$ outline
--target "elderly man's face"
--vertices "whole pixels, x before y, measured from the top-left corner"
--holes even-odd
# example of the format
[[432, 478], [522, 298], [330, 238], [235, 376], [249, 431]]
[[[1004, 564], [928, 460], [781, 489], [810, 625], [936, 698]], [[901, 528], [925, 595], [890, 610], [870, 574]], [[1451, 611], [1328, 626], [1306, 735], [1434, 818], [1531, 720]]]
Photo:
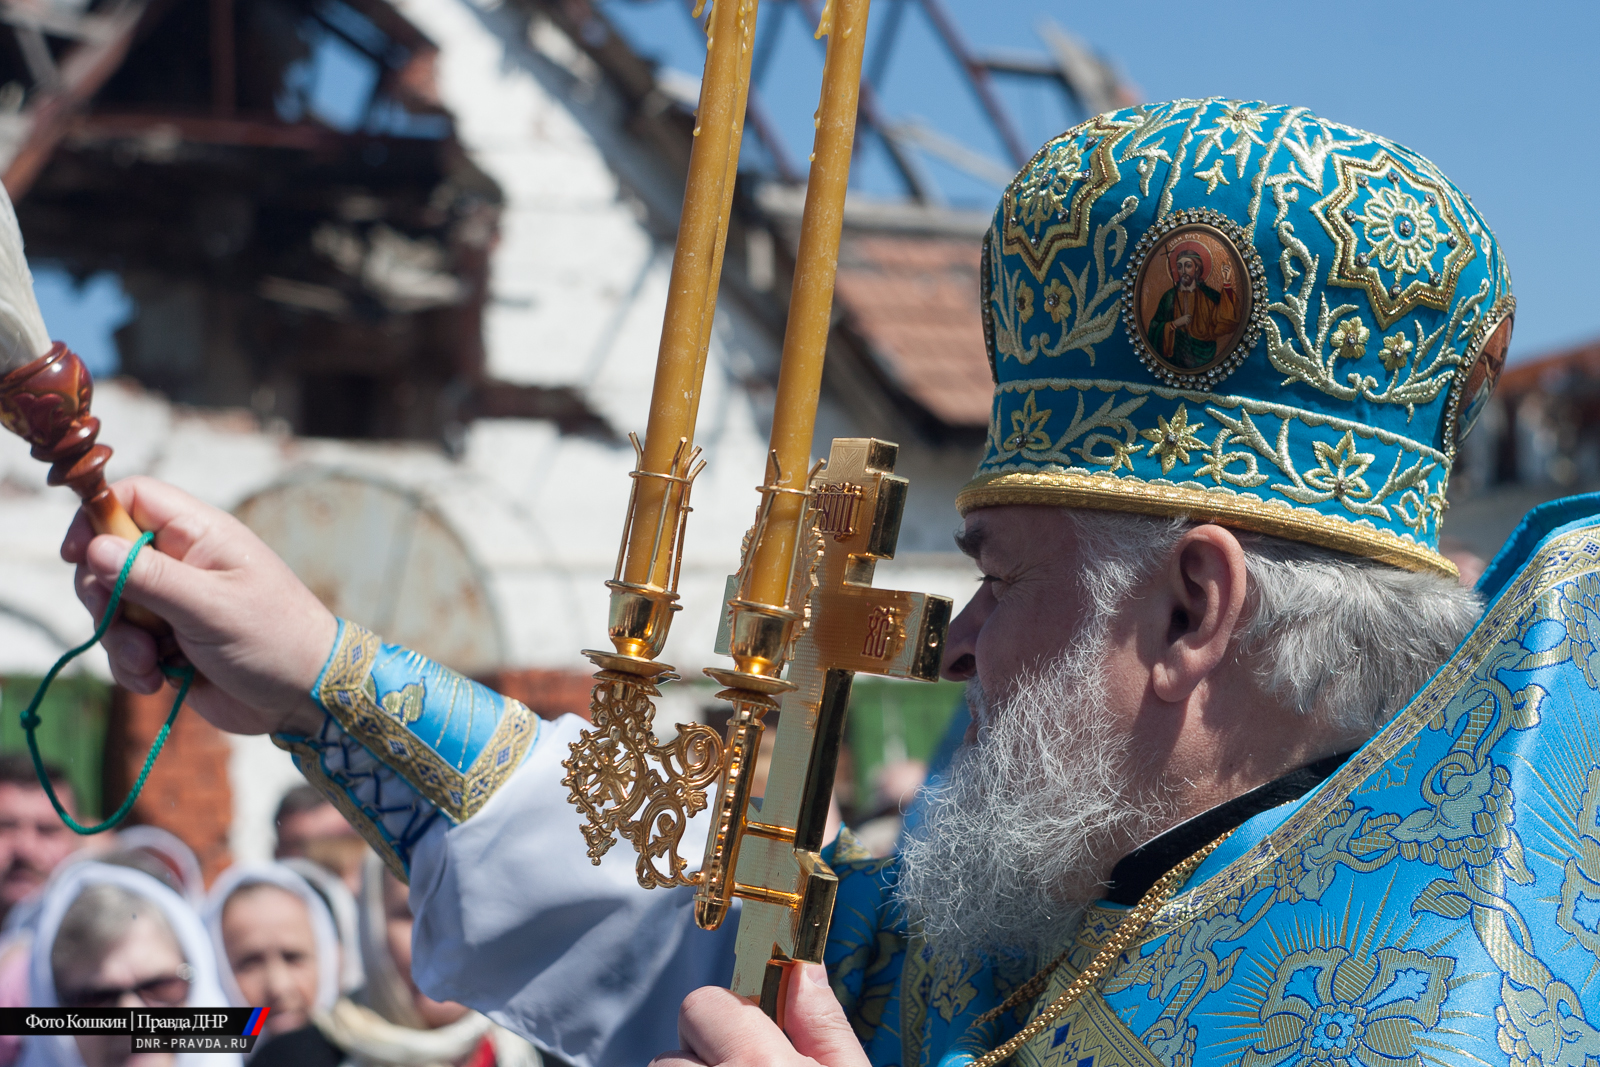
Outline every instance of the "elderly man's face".
[[[978, 509], [968, 515], [958, 544], [973, 558], [983, 577], [978, 592], [951, 624], [942, 671], [947, 679], [965, 681], [977, 678], [991, 697], [1002, 700], [1009, 695], [1016, 679], [1053, 660], [1070, 645], [1084, 624], [1093, 604], [1079, 587], [1080, 556], [1077, 537], [1071, 520], [1059, 509], [1029, 506], [1007, 506]], [[1114, 658], [1123, 654], [1115, 640], [1107, 655]], [[1122, 694], [1136, 702], [1139, 694]]]
[[[43, 789], [0, 782], [0, 915], [42, 885], [58, 865], [78, 847], [79, 841], [57, 817]], [[75, 810], [69, 789], [58, 792], [68, 812]]]

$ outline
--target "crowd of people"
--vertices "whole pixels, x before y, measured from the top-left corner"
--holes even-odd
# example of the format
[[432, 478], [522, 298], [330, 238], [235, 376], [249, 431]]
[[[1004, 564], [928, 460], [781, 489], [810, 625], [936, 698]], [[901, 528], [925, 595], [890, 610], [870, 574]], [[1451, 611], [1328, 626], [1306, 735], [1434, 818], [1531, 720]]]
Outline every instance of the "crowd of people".
[[[411, 915], [405, 890], [332, 805], [307, 785], [293, 788], [278, 805], [275, 861], [233, 866], [207, 886], [193, 852], [172, 833], [142, 825], [85, 840], [72, 833], [56, 815], [27, 755], [0, 755], [0, 1006], [91, 1008], [248, 1006], [269, 1008], [263, 1036], [249, 1057], [253, 1067], [538, 1067], [544, 1060], [532, 1045], [462, 1005], [431, 1000], [411, 981]], [[189, 1059], [186, 1054], [134, 1052], [127, 1036], [0, 1037], [0, 1067], [177, 1067]], [[45, 769], [64, 807], [77, 815], [72, 786], [58, 768]], [[207, 1067], [226, 1067], [230, 1057], [207, 1054]]]

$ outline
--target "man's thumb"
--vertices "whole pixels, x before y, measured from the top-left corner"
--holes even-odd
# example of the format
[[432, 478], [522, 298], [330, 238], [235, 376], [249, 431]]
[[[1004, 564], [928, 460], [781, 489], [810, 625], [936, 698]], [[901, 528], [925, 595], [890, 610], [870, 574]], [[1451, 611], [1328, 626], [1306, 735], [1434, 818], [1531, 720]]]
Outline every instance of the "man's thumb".
[[[153, 545], [146, 545], [139, 553], [130, 571], [124, 590], [124, 600], [146, 608], [180, 628], [195, 617], [195, 597], [199, 590], [192, 576], [180, 573], [195, 569], [156, 550]], [[92, 572], [109, 588], [114, 585], [127, 559], [133, 543], [114, 535], [103, 535], [92, 540], [86, 551], [85, 560]]]
[[798, 964], [790, 976], [785, 1016], [785, 1030], [798, 1053], [810, 1057], [825, 1067], [868, 1067], [869, 1061], [840, 1004], [829, 985], [825, 967], [817, 964]]

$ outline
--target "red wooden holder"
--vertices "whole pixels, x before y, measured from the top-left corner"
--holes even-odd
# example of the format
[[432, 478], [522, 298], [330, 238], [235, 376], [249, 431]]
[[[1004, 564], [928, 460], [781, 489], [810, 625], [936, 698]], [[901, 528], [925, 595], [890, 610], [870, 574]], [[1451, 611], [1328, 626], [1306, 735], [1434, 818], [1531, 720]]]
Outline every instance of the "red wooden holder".
[[[101, 422], [89, 413], [93, 390], [92, 377], [79, 357], [58, 340], [47, 354], [0, 377], [0, 424], [32, 444], [32, 457], [52, 464], [47, 480], [51, 486], [68, 485], [80, 498], [96, 533], [111, 534], [133, 541], [143, 533], [105, 482], [104, 469], [113, 449], [96, 441]], [[157, 636], [164, 658], [177, 651], [170, 627], [157, 616], [138, 605], [123, 602], [124, 618]]]

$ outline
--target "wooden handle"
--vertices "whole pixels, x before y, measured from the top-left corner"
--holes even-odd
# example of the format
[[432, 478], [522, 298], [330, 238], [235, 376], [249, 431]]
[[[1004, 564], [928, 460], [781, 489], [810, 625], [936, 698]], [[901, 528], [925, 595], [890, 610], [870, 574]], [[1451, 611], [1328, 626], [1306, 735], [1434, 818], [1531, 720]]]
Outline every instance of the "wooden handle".
[[[144, 533], [121, 503], [104, 483], [102, 476], [100, 492], [84, 500], [83, 507], [96, 534], [108, 534], [136, 542]], [[155, 636], [164, 660], [168, 660], [178, 651], [171, 625], [143, 606], [124, 600], [121, 606], [122, 618]]]
[[[113, 534], [134, 542], [143, 533], [106, 484], [103, 470], [113, 451], [108, 446], [96, 443], [100, 422], [90, 412], [93, 379], [79, 357], [61, 342], [56, 342], [47, 354], [0, 378], [0, 423], [30, 442], [34, 458], [53, 464], [47, 479], [50, 485], [67, 485], [80, 497], [93, 529], [99, 534]], [[176, 664], [183, 661], [170, 625], [148, 610], [132, 603], [122, 604], [123, 617], [156, 637], [163, 663]]]

